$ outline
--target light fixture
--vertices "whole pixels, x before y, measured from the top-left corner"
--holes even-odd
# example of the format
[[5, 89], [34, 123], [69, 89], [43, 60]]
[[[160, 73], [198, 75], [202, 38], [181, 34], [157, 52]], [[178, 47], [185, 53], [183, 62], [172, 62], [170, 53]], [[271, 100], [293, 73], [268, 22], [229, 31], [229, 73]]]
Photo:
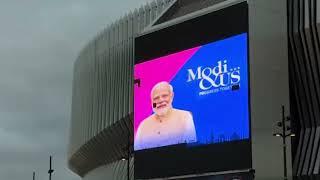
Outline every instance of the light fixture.
[[297, 136], [293, 133], [292, 133], [285, 135], [285, 137], [293, 137]]
[[282, 134], [278, 133], [274, 133], [273, 136], [282, 137]]

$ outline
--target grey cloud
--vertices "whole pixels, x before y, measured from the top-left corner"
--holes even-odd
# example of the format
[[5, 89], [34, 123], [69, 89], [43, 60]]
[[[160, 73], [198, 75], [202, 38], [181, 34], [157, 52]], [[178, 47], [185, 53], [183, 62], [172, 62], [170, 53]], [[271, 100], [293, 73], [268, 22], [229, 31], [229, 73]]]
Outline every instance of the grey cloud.
[[0, 111], [0, 179], [16, 180], [32, 178], [32, 171], [37, 171], [37, 179], [47, 179], [48, 159], [51, 153], [54, 157], [55, 179], [61, 179], [80, 180], [77, 176], [67, 169], [67, 146], [69, 135], [70, 112], [71, 108], [73, 64], [82, 47], [99, 32], [114, 20], [118, 19], [127, 12], [143, 4], [149, 0], [96, 1], [82, 0], [56, 0], [52, 1], [34, 0], [23, 1], [19, 0], [0, 0]]

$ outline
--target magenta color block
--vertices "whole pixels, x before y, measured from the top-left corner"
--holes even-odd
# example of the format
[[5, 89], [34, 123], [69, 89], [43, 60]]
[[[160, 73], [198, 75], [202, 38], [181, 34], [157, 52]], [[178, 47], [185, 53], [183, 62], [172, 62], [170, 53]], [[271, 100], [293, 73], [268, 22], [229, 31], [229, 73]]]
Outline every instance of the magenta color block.
[[150, 95], [150, 92], [153, 86], [159, 82], [164, 81], [170, 82], [187, 61], [192, 57], [201, 46], [169, 55], [141, 63], [134, 66], [134, 79], [140, 79], [140, 87], [135, 83], [134, 90], [134, 133], [135, 135], [141, 121], [152, 114], [152, 107]]

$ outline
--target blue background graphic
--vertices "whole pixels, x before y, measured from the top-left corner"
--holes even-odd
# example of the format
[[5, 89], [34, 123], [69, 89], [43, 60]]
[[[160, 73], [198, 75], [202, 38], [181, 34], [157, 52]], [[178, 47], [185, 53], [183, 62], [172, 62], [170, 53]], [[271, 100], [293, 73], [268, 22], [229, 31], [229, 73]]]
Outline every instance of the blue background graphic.
[[[249, 137], [249, 94], [247, 45], [247, 33], [243, 33], [229, 38], [204, 45], [193, 55], [179, 71], [170, 83], [171, 83], [174, 89], [174, 93], [173, 107], [179, 109], [187, 110], [192, 112], [196, 130], [198, 142], [200, 144], [206, 144], [223, 142], [250, 138]], [[209, 67], [213, 67], [218, 65], [218, 61], [222, 61], [227, 60], [228, 71], [232, 68], [240, 67], [240, 75], [241, 79], [239, 84], [240, 88], [237, 90], [230, 90], [221, 91], [204, 95], [199, 95], [199, 92], [204, 91], [199, 88], [199, 80], [188, 82], [188, 69], [192, 69], [195, 74], [197, 69], [200, 65], [202, 68]]]

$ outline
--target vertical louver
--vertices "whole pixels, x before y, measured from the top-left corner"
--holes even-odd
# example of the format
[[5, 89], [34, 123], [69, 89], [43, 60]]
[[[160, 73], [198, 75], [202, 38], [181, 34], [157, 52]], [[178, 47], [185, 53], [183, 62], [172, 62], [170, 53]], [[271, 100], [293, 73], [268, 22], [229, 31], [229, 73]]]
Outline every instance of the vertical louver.
[[[131, 12], [110, 25], [93, 39], [81, 52], [74, 65], [73, 93], [72, 102], [72, 112], [70, 141], [68, 155], [69, 161], [69, 167], [76, 173], [83, 176], [91, 170], [103, 165], [109, 168], [111, 173], [109, 179], [126, 179], [126, 161], [120, 161], [126, 154], [127, 134], [131, 133], [132, 119], [131, 117], [133, 109], [132, 104], [133, 72], [133, 43], [135, 35], [140, 32], [147, 26], [173, 2], [173, 0], [157, 0]], [[133, 179], [133, 170], [130, 175]], [[130, 168], [134, 168], [132, 162]]]
[[291, 110], [292, 114], [292, 120], [296, 125], [296, 131], [298, 135], [294, 141], [293, 152], [294, 157], [293, 172], [295, 176], [314, 175], [318, 175], [320, 168], [320, 141], [320, 78], [319, 80], [320, 74], [320, 44], [319, 37], [320, 9], [318, 0], [288, 0], [288, 26], [289, 48], [290, 91]]

